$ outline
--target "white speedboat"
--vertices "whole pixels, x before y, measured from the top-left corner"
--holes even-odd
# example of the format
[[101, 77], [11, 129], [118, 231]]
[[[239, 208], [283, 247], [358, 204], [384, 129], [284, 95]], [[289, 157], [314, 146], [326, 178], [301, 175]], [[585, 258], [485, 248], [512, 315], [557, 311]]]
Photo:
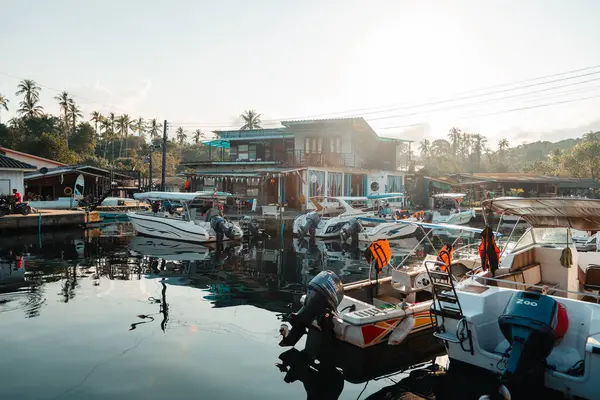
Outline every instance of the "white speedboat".
[[474, 209], [462, 209], [459, 204], [466, 195], [462, 193], [444, 193], [442, 194], [436, 194], [431, 196], [432, 202], [433, 203], [431, 212], [432, 214], [432, 218], [431, 222], [436, 223], [442, 223], [458, 225], [468, 224], [476, 215]]
[[[226, 239], [236, 240], [243, 238], [243, 231], [240, 226], [224, 219], [215, 204], [232, 195], [224, 192], [197, 192], [193, 193], [181, 192], [147, 192], [134, 194], [135, 199], [153, 202], [153, 210], [127, 213], [129, 218], [138, 234], [167, 239], [197, 243], [203, 243], [220, 241]], [[174, 212], [170, 202], [176, 202], [181, 204], [181, 214]], [[201, 208], [205, 210], [204, 215], [199, 216], [197, 211]]]
[[[435, 335], [445, 341], [451, 365], [464, 363], [502, 376], [512, 392], [537, 387], [562, 393], [568, 399], [597, 399], [600, 373], [600, 308], [598, 292], [600, 288], [600, 252], [579, 253], [571, 237], [571, 227], [582, 231], [597, 230], [600, 225], [600, 201], [563, 198], [528, 198], [524, 199], [501, 199], [484, 201], [484, 207], [522, 217], [532, 226], [498, 265], [493, 252], [485, 252], [484, 267], [456, 285], [444, 272], [429, 270], [435, 298], [433, 309], [438, 329]], [[488, 242], [487, 249], [494, 249]]]
[[[358, 216], [368, 216], [369, 214], [362, 209], [354, 208], [349, 202], [361, 200], [366, 202], [367, 197], [336, 197], [318, 196], [310, 198], [314, 211], [297, 216], [294, 220], [293, 225], [293, 232], [295, 236], [303, 237], [308, 235], [320, 238], [338, 238], [342, 227], [352, 219]], [[333, 216], [326, 216], [334, 214]]]

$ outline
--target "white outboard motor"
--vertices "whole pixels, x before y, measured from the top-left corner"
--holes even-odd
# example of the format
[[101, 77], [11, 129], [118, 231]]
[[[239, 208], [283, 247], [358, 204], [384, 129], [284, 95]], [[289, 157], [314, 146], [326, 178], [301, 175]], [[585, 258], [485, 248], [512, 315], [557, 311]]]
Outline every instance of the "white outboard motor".
[[326, 313], [335, 311], [342, 300], [344, 295], [343, 285], [339, 277], [333, 271], [322, 271], [309, 282], [306, 296], [302, 308], [296, 313], [290, 314], [289, 320], [292, 328], [280, 342], [279, 346], [294, 346], [306, 332], [306, 328], [310, 326], [317, 317]]
[[225, 236], [230, 239], [239, 239], [243, 237], [243, 232], [241, 229], [230, 222], [225, 220], [222, 216], [213, 216], [210, 221], [211, 227], [216, 233], [217, 237], [217, 241], [222, 241]]
[[308, 234], [310, 237], [314, 237], [317, 228], [321, 220], [319, 215], [316, 211], [312, 211], [306, 215], [305, 224], [298, 227], [298, 233], [300, 237], [304, 237]]
[[352, 244], [358, 244], [358, 234], [363, 228], [359, 221], [355, 218], [353, 218], [345, 224], [341, 229], [340, 234], [340, 239], [344, 244], [348, 239], [352, 238]]
[[512, 296], [498, 322], [501, 331], [511, 346], [508, 363], [502, 376], [516, 383], [532, 382], [532, 378], [543, 379], [543, 373], [545, 369], [545, 360], [551, 352], [556, 342], [565, 331], [568, 324], [566, 317], [566, 310], [563, 318], [559, 318], [560, 305], [551, 297], [533, 292], [516, 292]]

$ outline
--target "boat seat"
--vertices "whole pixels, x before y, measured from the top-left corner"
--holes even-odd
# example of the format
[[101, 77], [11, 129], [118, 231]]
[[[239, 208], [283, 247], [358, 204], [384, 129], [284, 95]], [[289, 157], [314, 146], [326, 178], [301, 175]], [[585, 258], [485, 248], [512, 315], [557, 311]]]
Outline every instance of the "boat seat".
[[535, 260], [535, 248], [531, 248], [515, 255], [512, 263], [510, 269], [511, 272], [517, 271], [528, 267], [537, 264]]
[[549, 289], [547, 294], [551, 294], [561, 285], [543, 282], [541, 274], [541, 267], [539, 263], [534, 263], [507, 274], [497, 276], [494, 278], [517, 283], [513, 284], [505, 282], [497, 282], [498, 287], [511, 288], [519, 290], [524, 290], [539, 291], [539, 289], [532, 287], [532, 285], [541, 286], [547, 286]]

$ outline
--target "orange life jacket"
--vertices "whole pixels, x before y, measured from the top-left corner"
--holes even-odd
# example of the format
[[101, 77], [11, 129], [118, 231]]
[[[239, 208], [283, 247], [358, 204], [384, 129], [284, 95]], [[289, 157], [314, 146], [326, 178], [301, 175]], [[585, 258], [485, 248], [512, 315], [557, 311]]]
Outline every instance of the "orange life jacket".
[[441, 248], [437, 256], [437, 261], [443, 263], [444, 265], [439, 268], [443, 270], [441, 271], [447, 272], [452, 262], [453, 253], [454, 249], [453, 249], [452, 245], [446, 244]]
[[370, 257], [367, 258], [367, 260], [374, 259], [376, 262], [377, 273], [381, 273], [382, 269], [389, 264], [392, 254], [389, 244], [388, 240], [382, 239], [373, 242], [369, 247], [369, 253]]
[[500, 256], [500, 251], [495, 242], [494, 235], [490, 228], [486, 227], [481, 233], [482, 239], [478, 249], [482, 264], [482, 269], [486, 271], [491, 269], [493, 273], [498, 267]]

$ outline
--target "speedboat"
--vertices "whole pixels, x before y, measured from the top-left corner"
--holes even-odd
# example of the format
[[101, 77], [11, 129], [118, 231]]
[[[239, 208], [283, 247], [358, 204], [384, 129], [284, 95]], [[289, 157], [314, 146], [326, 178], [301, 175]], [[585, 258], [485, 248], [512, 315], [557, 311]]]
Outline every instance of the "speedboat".
[[460, 282], [452, 279], [451, 267], [446, 273], [427, 266], [434, 296], [432, 311], [437, 325], [435, 335], [446, 343], [450, 364], [466, 364], [499, 375], [513, 393], [539, 388], [556, 391], [571, 399], [598, 399], [598, 384], [596, 379], [600, 374], [600, 295], [600, 252], [579, 253], [571, 237], [571, 228], [583, 231], [597, 230], [600, 225], [600, 201], [563, 198], [489, 199], [483, 203], [484, 208], [521, 217], [532, 226], [516, 244], [513, 250], [498, 262], [499, 252], [494, 243], [486, 242], [480, 267]]
[[356, 201], [366, 201], [367, 197], [336, 197], [318, 196], [310, 198], [311, 203], [315, 210], [298, 216], [294, 219], [293, 226], [293, 234], [299, 237], [312, 236], [319, 238], [338, 238], [342, 227], [353, 218], [360, 216], [368, 216], [369, 214], [364, 210], [353, 207], [349, 202]]
[[476, 215], [474, 209], [462, 209], [459, 204], [466, 195], [462, 193], [444, 193], [442, 194], [436, 194], [431, 196], [432, 202], [433, 203], [431, 212], [432, 214], [432, 220], [429, 222], [438, 223], [444, 223], [457, 225], [468, 224]]
[[[236, 240], [242, 238], [244, 234], [242, 229], [239, 225], [226, 220], [221, 215], [220, 210], [216, 207], [218, 203], [232, 196], [230, 193], [222, 192], [150, 192], [133, 194], [135, 199], [153, 202], [153, 209], [149, 211], [129, 212], [127, 214], [137, 233], [148, 236], [197, 243], [203, 243], [221, 241], [225, 239]], [[182, 205], [180, 214], [174, 211], [170, 205], [171, 200]], [[198, 216], [197, 210], [201, 208], [205, 210], [204, 216]]]

